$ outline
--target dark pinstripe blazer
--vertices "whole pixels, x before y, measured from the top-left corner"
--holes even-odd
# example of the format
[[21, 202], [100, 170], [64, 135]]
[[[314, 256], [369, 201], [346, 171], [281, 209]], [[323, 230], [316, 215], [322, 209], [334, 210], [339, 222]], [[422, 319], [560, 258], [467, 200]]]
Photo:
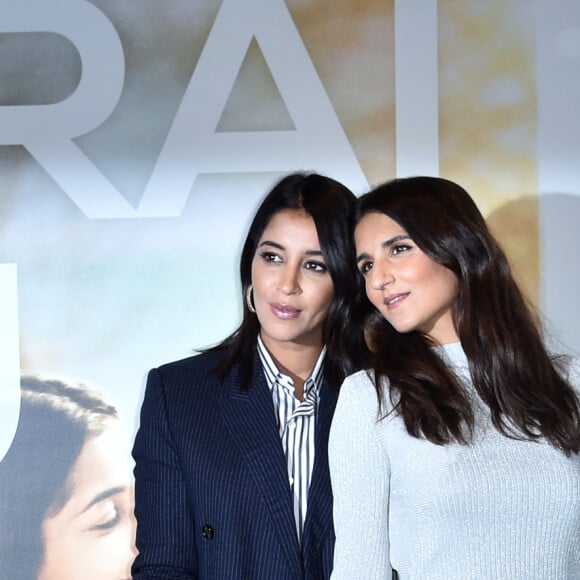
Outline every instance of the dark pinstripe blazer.
[[236, 368], [223, 383], [212, 374], [224, 354], [214, 351], [165, 365], [149, 373], [139, 428], [134, 445], [136, 489], [137, 545], [139, 552], [133, 566], [134, 579], [191, 579], [314, 580], [330, 578], [335, 537], [332, 522], [332, 499], [327, 457], [328, 432], [336, 403], [336, 391], [323, 382], [318, 412], [315, 462], [301, 550], [297, 540], [286, 463], [277, 427], [271, 395], [259, 364], [250, 391], [241, 392]]

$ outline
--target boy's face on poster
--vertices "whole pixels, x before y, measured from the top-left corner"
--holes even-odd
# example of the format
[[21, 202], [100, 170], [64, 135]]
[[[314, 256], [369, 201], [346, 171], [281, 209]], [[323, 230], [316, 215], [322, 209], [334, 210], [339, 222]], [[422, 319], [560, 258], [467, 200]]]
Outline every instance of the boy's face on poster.
[[133, 494], [125, 456], [119, 445], [115, 429], [109, 429], [102, 434], [87, 441], [81, 451], [69, 478], [70, 496], [61, 510], [45, 519], [43, 529], [45, 544], [44, 560], [38, 580], [118, 580], [131, 578], [130, 567], [135, 556], [134, 541], [135, 524], [133, 513]]

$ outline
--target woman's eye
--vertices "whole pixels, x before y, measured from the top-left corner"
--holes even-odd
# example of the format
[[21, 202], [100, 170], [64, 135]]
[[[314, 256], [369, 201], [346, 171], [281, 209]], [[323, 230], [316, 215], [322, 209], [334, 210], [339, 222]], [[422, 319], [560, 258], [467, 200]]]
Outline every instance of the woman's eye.
[[282, 258], [277, 254], [272, 252], [261, 252], [260, 255], [266, 262], [281, 262]]
[[371, 261], [366, 261], [359, 264], [359, 270], [363, 276], [367, 274], [371, 269], [373, 264]]
[[412, 247], [406, 244], [397, 244], [392, 247], [392, 255], [396, 255], [403, 252], [407, 251]]
[[325, 263], [314, 261], [309, 261], [305, 263], [305, 267], [306, 269], [311, 271], [325, 273], [328, 269]]

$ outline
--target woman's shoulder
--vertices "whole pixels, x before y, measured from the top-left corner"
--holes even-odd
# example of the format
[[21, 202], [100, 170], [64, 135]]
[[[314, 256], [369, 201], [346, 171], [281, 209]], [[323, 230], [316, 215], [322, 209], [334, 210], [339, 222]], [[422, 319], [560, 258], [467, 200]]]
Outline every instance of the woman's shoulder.
[[[339, 396], [343, 399], [355, 399], [366, 407], [371, 407], [375, 410], [378, 406], [378, 401], [377, 390], [375, 385], [374, 372], [371, 370], [361, 370], [346, 377], [341, 387]], [[383, 380], [381, 389], [383, 396], [383, 400], [387, 399], [386, 393], [388, 392], [388, 383]]]
[[370, 370], [360, 370], [348, 376], [344, 379], [341, 389], [341, 391], [360, 391], [358, 390], [366, 391], [370, 389], [374, 391], [374, 383], [372, 378], [373, 372]]
[[161, 364], [155, 369], [163, 374], [201, 371], [207, 367], [211, 367], [220, 364], [223, 360], [225, 356], [225, 349], [213, 349], [206, 351], [202, 351], [180, 359]]
[[149, 374], [149, 382], [161, 382], [165, 389], [169, 388], [173, 391], [203, 389], [205, 385], [209, 388], [215, 388], [216, 384], [222, 382], [219, 372], [223, 365], [226, 354], [225, 349], [214, 349], [195, 354], [188, 357], [166, 363], [151, 370]]
[[230, 383], [221, 379], [218, 372], [223, 356], [216, 352], [205, 352], [163, 364], [150, 370], [147, 379], [141, 416], [141, 422], [145, 424], [154, 420], [168, 421], [174, 434], [191, 433], [207, 427], [208, 423], [216, 419], [216, 414], [220, 400], [227, 396]]

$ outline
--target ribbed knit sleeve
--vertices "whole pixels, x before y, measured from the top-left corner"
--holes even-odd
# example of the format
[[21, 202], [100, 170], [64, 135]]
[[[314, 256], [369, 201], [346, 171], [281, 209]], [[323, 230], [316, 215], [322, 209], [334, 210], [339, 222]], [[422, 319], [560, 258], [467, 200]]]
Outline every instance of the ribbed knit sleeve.
[[388, 512], [389, 488], [389, 461], [376, 439], [377, 429], [377, 398], [373, 387], [365, 373], [361, 372], [346, 379], [341, 390], [331, 429], [329, 444], [329, 461], [334, 499], [334, 521], [336, 533], [335, 556], [331, 580], [352, 580], [356, 578], [383, 580], [392, 576], [389, 560]]

